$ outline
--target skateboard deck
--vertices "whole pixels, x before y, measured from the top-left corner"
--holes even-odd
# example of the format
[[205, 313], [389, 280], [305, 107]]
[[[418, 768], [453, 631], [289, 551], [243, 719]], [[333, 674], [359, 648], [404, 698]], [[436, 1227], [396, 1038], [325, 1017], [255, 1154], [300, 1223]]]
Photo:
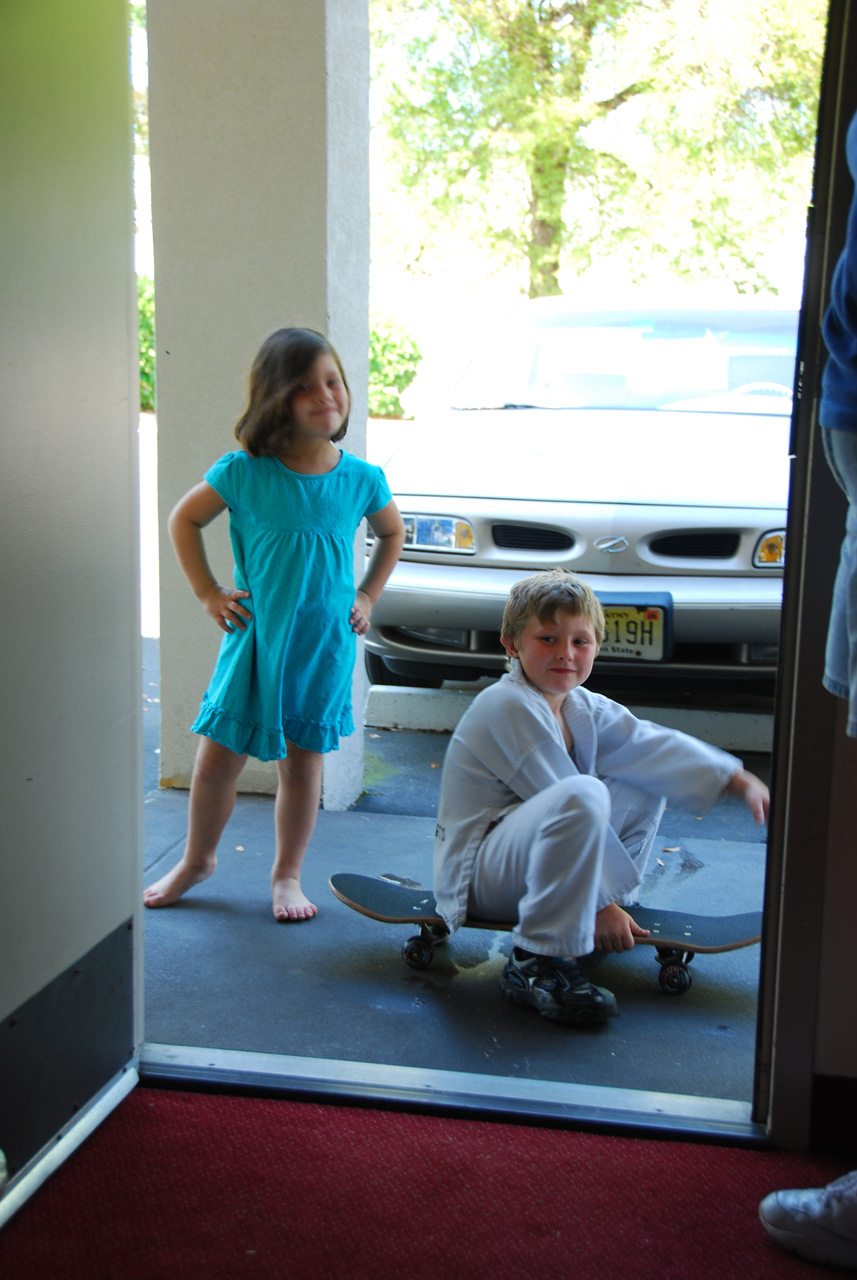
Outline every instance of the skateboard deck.
[[[692, 978], [688, 967], [696, 953], [707, 954], [739, 949], [760, 942], [762, 930], [762, 912], [714, 916], [637, 906], [628, 909], [639, 926], [650, 931], [650, 936], [636, 939], [637, 945], [654, 945], [660, 969], [659, 979], [662, 989], [669, 994], [680, 994], [689, 989]], [[411, 924], [419, 927], [419, 933], [407, 939], [402, 948], [403, 960], [412, 967], [423, 968], [431, 962], [435, 948], [446, 940], [449, 931], [438, 913], [433, 891], [411, 881], [389, 876], [374, 877], [355, 873], [336, 873], [330, 879], [330, 887], [335, 896], [348, 907], [370, 918], [393, 924]], [[463, 926], [498, 931], [512, 931], [515, 923], [468, 918]]]

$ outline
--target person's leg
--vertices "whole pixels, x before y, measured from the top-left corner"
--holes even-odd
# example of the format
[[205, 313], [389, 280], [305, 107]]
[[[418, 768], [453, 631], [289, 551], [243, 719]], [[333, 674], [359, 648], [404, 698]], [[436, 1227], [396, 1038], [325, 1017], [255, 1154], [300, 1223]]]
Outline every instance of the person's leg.
[[212, 875], [217, 865], [216, 852], [221, 835], [234, 807], [237, 782], [247, 757], [237, 754], [209, 738], [202, 736], [199, 741], [190, 788], [187, 841], [182, 859], [164, 876], [144, 890], [144, 906], [161, 907], [172, 905], [187, 891]]
[[605, 833], [609, 819], [609, 795], [601, 781], [580, 775], [555, 784], [510, 812], [486, 837], [479, 852], [470, 891], [469, 911], [483, 919], [518, 920], [513, 933], [513, 950], [500, 981], [502, 991], [514, 1002], [532, 1006], [545, 1018], [574, 1025], [602, 1021], [617, 1012], [613, 994], [590, 984], [577, 966], [575, 955], [591, 949], [600, 882]]
[[[610, 794], [611, 804], [610, 824], [636, 868], [642, 882], [666, 805], [665, 797], [656, 797], [631, 784], [610, 779], [605, 783]], [[619, 898], [620, 905], [628, 908], [638, 903], [639, 885]]]
[[[605, 836], [611, 820], [611, 798], [606, 784], [593, 777], [578, 775], [553, 784], [512, 811], [485, 838], [477, 856], [470, 892], [470, 912], [485, 919], [518, 920], [512, 941], [531, 952], [546, 955], [580, 955], [592, 952], [595, 915], [603, 901], [603, 861]], [[633, 884], [633, 868], [629, 866], [629, 882]]]
[[849, 500], [845, 529], [834, 587], [828, 631], [823, 684], [830, 692], [849, 701], [848, 736], [857, 736], [857, 432], [824, 430], [822, 435], [826, 457], [832, 473]]
[[[485, 919], [520, 919], [513, 941], [542, 955], [558, 955], [558, 942], [564, 955], [586, 955], [593, 949], [589, 921], [594, 922], [597, 907], [606, 895], [625, 905], [637, 900], [638, 887], [634, 880], [643, 878], [666, 802], [624, 782], [604, 782], [582, 774], [549, 787], [521, 805], [488, 834], [478, 854], [471, 889], [471, 911]], [[611, 875], [623, 877], [622, 892], [605, 884], [604, 841], [607, 832], [611, 842]], [[579, 929], [575, 920], [587, 923]]]
[[276, 852], [272, 872], [272, 895], [274, 916], [278, 921], [287, 922], [309, 919], [317, 913], [317, 908], [302, 892], [300, 878], [302, 864], [315, 827], [321, 798], [323, 755], [299, 747], [288, 741], [286, 758], [277, 762], [279, 778], [275, 808]]

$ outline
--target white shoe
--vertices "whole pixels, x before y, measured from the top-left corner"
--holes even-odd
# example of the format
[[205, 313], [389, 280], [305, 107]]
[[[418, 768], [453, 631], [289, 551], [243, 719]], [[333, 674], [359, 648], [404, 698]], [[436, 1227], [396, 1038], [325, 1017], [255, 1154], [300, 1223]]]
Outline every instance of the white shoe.
[[806, 1259], [836, 1266], [857, 1269], [857, 1169], [821, 1188], [773, 1192], [760, 1203], [759, 1214], [765, 1229], [779, 1244]]

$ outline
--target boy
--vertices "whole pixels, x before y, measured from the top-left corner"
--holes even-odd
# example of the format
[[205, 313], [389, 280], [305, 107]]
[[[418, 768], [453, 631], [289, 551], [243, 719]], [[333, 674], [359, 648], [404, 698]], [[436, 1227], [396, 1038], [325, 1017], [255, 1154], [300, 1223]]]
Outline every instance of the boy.
[[758, 823], [766, 821], [769, 789], [731, 756], [682, 733], [637, 720], [625, 707], [583, 688], [605, 634], [604, 614], [596, 597], [586, 584], [564, 569], [535, 574], [514, 585], [505, 608], [501, 640], [511, 660], [511, 671], [476, 697], [453, 736], [445, 758], [434, 859], [434, 883], [438, 909], [452, 933], [468, 917], [515, 921], [512, 955], [501, 978], [501, 988], [514, 1002], [530, 1005], [551, 1020], [574, 1025], [602, 1021], [617, 1012], [614, 995], [587, 982], [574, 958], [597, 950], [626, 951], [645, 933], [620, 903], [633, 903], [667, 799], [706, 808], [725, 792], [742, 796]]

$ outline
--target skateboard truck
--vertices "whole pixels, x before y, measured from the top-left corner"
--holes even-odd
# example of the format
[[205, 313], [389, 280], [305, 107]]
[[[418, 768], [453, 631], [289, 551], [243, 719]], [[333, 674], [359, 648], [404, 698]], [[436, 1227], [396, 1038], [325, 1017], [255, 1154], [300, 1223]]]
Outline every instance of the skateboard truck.
[[696, 953], [692, 951], [684, 951], [674, 948], [658, 947], [656, 951], [656, 957], [660, 966], [659, 981], [661, 987], [665, 993], [673, 995], [682, 994], [688, 990], [692, 983], [692, 974], [688, 967]]

